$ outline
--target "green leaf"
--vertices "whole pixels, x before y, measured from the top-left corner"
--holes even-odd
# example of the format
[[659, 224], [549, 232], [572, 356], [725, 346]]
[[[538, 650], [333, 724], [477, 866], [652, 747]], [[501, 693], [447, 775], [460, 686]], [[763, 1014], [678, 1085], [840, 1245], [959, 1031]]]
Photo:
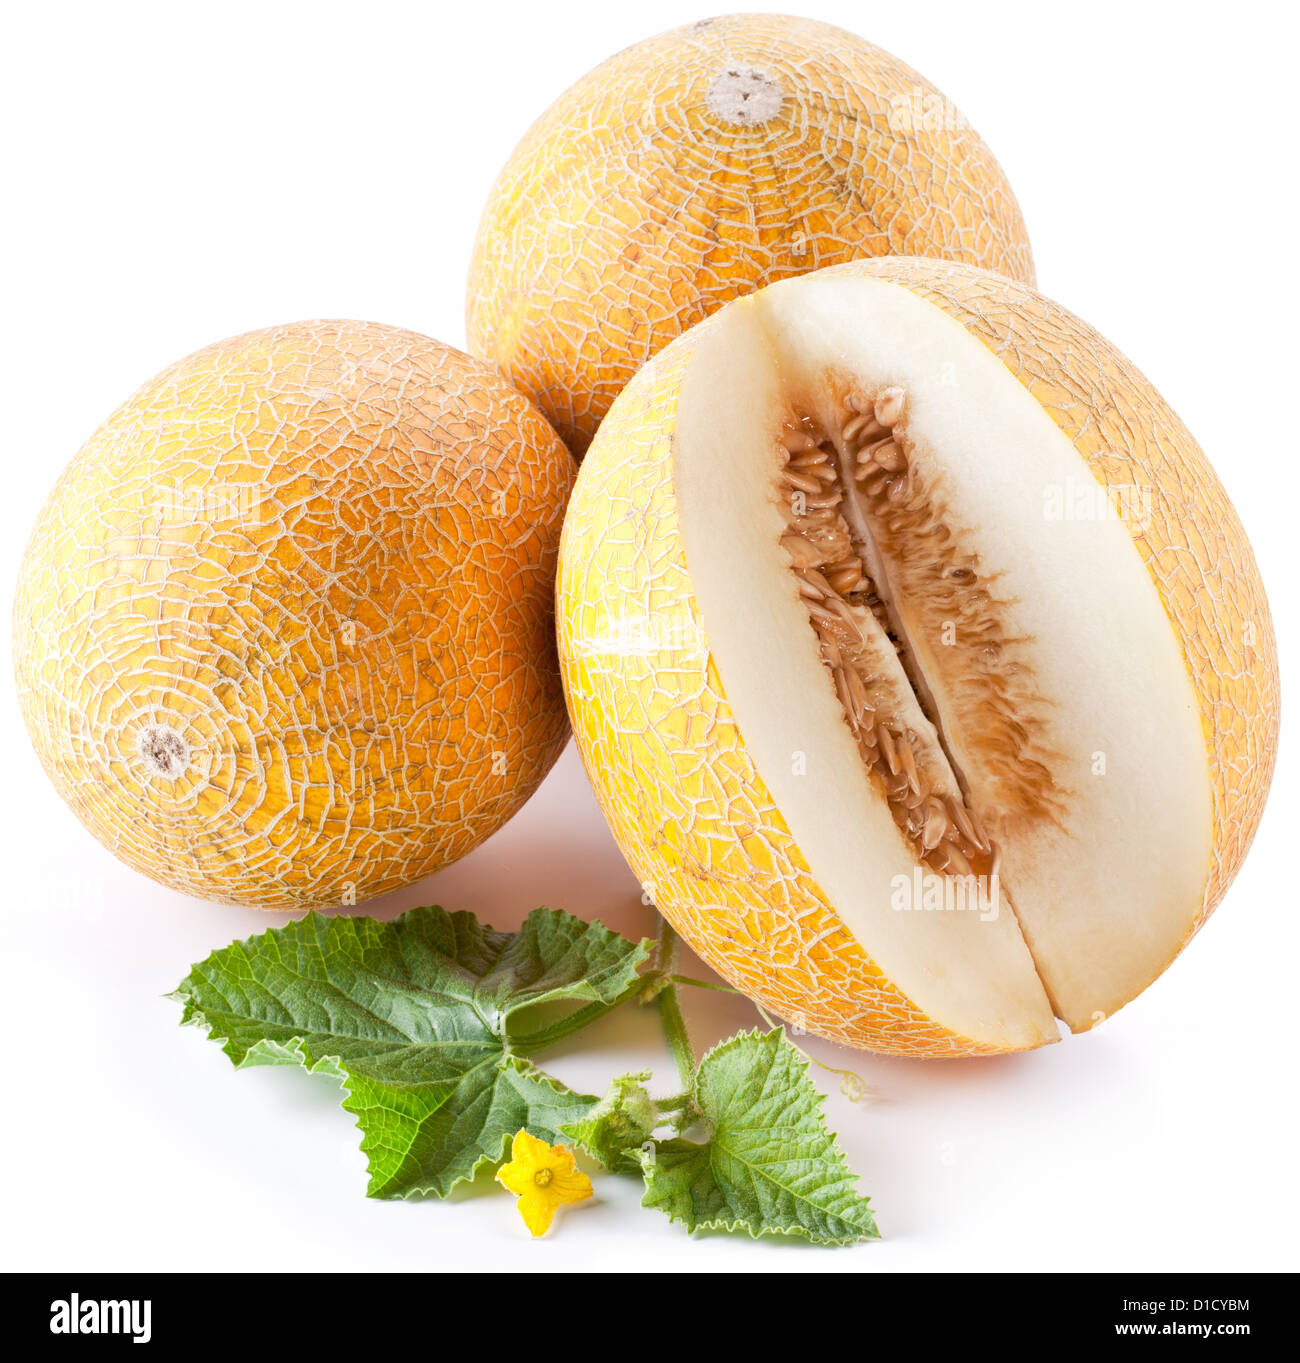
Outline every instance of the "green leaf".
[[503, 1160], [508, 1140], [521, 1128], [552, 1143], [561, 1124], [578, 1121], [597, 1103], [595, 1097], [574, 1093], [538, 1069], [521, 1053], [532, 1034], [517, 1027], [524, 1009], [570, 1001], [586, 1003], [593, 1017], [610, 1008], [634, 983], [649, 948], [559, 911], [535, 909], [518, 933], [495, 932], [471, 915], [427, 906], [390, 921], [314, 914], [219, 950], [194, 967], [173, 996], [183, 1003], [183, 1023], [204, 1027], [236, 1065], [291, 1064], [338, 1078], [347, 1090], [343, 1106], [357, 1117], [370, 1175], [368, 1195], [382, 1197], [443, 1196], [486, 1163]]
[[823, 1098], [810, 1079], [807, 1062], [778, 1029], [766, 1033], [744, 1032], [711, 1050], [700, 1063], [696, 1100], [713, 1132], [704, 1144], [673, 1138], [640, 1155], [646, 1182], [644, 1206], [657, 1207], [689, 1229], [746, 1229], [751, 1235], [790, 1234], [828, 1245], [841, 1245], [879, 1236], [867, 1199], [854, 1190], [855, 1179], [822, 1116]]
[[581, 1121], [566, 1123], [558, 1128], [561, 1133], [579, 1142], [586, 1151], [610, 1171], [640, 1173], [640, 1148], [650, 1140], [659, 1121], [655, 1105], [644, 1085], [650, 1078], [650, 1071], [624, 1074], [613, 1080], [606, 1095]]

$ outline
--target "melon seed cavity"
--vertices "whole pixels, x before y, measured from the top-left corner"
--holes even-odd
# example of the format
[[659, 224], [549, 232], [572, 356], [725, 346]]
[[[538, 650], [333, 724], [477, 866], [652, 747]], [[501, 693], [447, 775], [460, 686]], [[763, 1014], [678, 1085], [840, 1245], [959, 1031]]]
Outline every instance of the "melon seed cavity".
[[[786, 530], [781, 541], [860, 756], [885, 797], [896, 824], [930, 869], [940, 873], [997, 875], [1000, 851], [969, 802], [967, 782], [945, 739], [944, 719], [916, 652], [910, 647], [892, 593], [901, 586], [926, 594], [912, 618], [930, 627], [953, 621], [954, 666], [966, 671], [959, 704], [964, 735], [970, 736], [971, 711], [978, 712], [975, 745], [982, 772], [998, 795], [998, 809], [1029, 817], [1052, 817], [1057, 796], [1036, 732], [1035, 697], [1001, 621], [996, 599], [980, 579], [978, 561], [963, 549], [960, 532], [946, 522], [942, 500], [918, 467], [906, 433], [906, 393], [888, 386], [869, 398], [851, 392], [842, 399], [840, 428], [833, 438], [807, 414], [791, 413], [780, 435], [785, 456], [780, 476]], [[885, 568], [906, 556], [906, 571], [892, 575]]]

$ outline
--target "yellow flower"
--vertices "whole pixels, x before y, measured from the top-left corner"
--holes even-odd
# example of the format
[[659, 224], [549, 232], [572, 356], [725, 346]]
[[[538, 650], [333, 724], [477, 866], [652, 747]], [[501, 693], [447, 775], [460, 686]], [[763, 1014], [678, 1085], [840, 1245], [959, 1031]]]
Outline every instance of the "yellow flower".
[[532, 1235], [538, 1237], [546, 1234], [560, 1204], [579, 1202], [593, 1196], [591, 1180], [576, 1168], [573, 1152], [565, 1146], [551, 1146], [521, 1129], [513, 1138], [511, 1160], [499, 1169], [496, 1176], [499, 1182], [518, 1197], [517, 1207]]

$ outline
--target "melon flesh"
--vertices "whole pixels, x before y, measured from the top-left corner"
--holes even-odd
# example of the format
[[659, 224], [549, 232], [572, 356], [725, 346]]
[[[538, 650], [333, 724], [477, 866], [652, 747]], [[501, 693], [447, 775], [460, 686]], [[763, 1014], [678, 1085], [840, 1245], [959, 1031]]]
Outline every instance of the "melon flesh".
[[[826, 274], [774, 286], [731, 307], [697, 340], [682, 374], [671, 460], [681, 535], [701, 626], [744, 744], [815, 878], [849, 932], [895, 985], [935, 1022], [992, 1049], [1021, 1049], [1055, 1038], [1054, 1015], [1084, 1031], [1132, 998], [1167, 966], [1195, 927], [1213, 846], [1210, 769], [1197, 700], [1178, 641], [1129, 529], [1071, 441], [992, 352], [932, 303], [883, 279]], [[911, 735], [925, 782], [956, 796], [996, 850], [996, 877], [977, 910], [899, 909], [898, 888], [925, 872], [924, 848], [900, 826], [856, 739], [782, 538], [790, 529], [782, 432], [801, 422], [825, 434], [844, 475], [844, 513], [883, 606], [868, 646], [893, 723]], [[908, 492], [898, 505], [876, 506], [849, 478], [854, 452], [840, 434], [854, 410], [891, 391], [903, 395], [898, 441], [906, 449]]]

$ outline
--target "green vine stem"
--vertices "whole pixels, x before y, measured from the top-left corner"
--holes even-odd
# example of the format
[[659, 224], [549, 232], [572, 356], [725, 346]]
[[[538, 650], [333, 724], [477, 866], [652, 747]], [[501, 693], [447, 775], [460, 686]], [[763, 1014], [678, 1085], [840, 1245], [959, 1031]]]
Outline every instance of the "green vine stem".
[[697, 1063], [677, 994], [675, 968], [679, 950], [679, 938], [670, 923], [661, 916], [655, 964], [659, 979], [654, 989], [642, 997], [648, 1002], [651, 998], [656, 1002], [669, 1046], [684, 1090], [681, 1114], [674, 1121], [681, 1130], [699, 1116], [699, 1111], [694, 1097]]
[[658, 995], [657, 1001], [668, 1042], [683, 1086], [689, 1091], [693, 1090], [696, 1072], [696, 1061], [675, 987], [670, 985]]
[[696, 988], [726, 993], [741, 996], [741, 991], [730, 986], [715, 982], [704, 981], [680, 974], [675, 974], [671, 976], [672, 983], [685, 985]]

